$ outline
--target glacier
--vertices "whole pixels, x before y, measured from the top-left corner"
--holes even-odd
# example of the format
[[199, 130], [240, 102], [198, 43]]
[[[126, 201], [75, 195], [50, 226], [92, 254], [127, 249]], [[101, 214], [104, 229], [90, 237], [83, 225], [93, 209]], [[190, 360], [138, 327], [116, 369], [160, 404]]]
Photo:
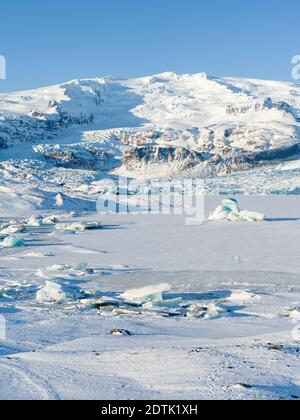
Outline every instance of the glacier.
[[[34, 90], [0, 95], [0, 202], [2, 194], [10, 201], [16, 202], [20, 211], [41, 208], [53, 208], [52, 197], [54, 193], [66, 198], [73, 196], [82, 202], [76, 204], [82, 208], [91, 208], [91, 204], [84, 200], [92, 200], [107, 187], [106, 179], [112, 180], [116, 176], [124, 176], [139, 180], [150, 179], [204, 179], [204, 191], [209, 194], [300, 194], [299, 162], [300, 86], [294, 83], [248, 79], [214, 77], [205, 73], [178, 75], [174, 73], [163, 74], [140, 78], [119, 80], [110, 78], [83, 79]], [[70, 209], [70, 202], [64, 204], [60, 199], [61, 208]]]

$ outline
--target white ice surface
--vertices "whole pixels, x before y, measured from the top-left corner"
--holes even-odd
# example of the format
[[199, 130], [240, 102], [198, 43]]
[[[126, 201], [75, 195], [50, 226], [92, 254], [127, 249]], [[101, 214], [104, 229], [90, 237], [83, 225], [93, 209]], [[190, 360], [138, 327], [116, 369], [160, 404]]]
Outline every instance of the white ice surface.
[[[268, 220], [258, 224], [247, 223], [205, 224], [197, 226], [186, 226], [184, 218], [172, 216], [114, 216], [84, 215], [81, 220], [102, 221], [104, 230], [86, 231], [70, 235], [55, 231], [55, 226], [34, 227], [22, 235], [27, 245], [24, 249], [0, 250], [0, 315], [5, 317], [7, 325], [7, 340], [0, 340], [0, 399], [7, 399], [186, 399], [293, 399], [300, 396], [299, 343], [296, 330], [299, 321], [295, 315], [300, 302], [299, 221], [299, 197], [239, 197], [240, 207], [265, 213]], [[123, 315], [116, 316], [77, 302], [79, 297], [71, 294], [65, 302], [48, 304], [36, 301], [36, 293], [47, 281], [56, 283], [66, 290], [83, 290], [90, 294], [112, 300], [128, 290], [168, 283], [171, 289], [164, 297], [168, 304], [175, 299], [179, 302], [210, 308], [212, 316], [204, 318]], [[115, 328], [122, 328], [131, 332], [133, 336], [113, 336], [108, 333]], [[221, 198], [206, 199], [206, 215], [215, 208]], [[63, 265], [72, 267], [62, 271], [47, 271], [47, 267]], [[81, 261], [86, 261], [79, 272], [73, 269]], [[217, 310], [226, 307], [226, 313]]]

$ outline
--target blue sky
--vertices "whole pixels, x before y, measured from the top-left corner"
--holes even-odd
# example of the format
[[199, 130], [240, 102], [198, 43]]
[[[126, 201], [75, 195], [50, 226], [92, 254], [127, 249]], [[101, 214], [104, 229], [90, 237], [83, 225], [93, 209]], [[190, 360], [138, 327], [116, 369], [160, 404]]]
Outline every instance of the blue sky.
[[5, 0], [1, 3], [0, 26], [0, 53], [7, 59], [7, 81], [0, 80], [0, 92], [37, 87], [82, 77], [108, 76], [123, 77], [141, 76], [168, 71], [183, 73], [204, 72], [222, 76], [235, 76], [287, 80], [291, 80], [291, 59], [293, 55], [300, 54], [299, 29], [300, 3], [295, 0], [264, 0], [83, 0], [52, 0], [44, 3], [36, 0]]

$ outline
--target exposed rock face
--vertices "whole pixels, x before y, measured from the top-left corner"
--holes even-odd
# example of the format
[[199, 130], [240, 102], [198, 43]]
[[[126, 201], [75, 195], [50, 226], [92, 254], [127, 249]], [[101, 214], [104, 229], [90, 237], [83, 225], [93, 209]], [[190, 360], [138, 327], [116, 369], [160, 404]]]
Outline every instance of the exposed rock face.
[[142, 146], [133, 147], [126, 151], [124, 157], [122, 166], [117, 173], [126, 174], [129, 176], [135, 176], [140, 177], [144, 176], [148, 178], [155, 178], [167, 176], [174, 176], [187, 170], [195, 167], [205, 160], [201, 153], [198, 153], [183, 147], [168, 146], [150, 145]]
[[166, 165], [170, 165], [174, 164], [179, 165], [182, 170], [190, 168], [200, 163], [203, 159], [202, 154], [194, 152], [185, 148], [168, 146], [165, 147], [161, 146], [155, 145], [153, 146], [146, 146], [136, 147], [129, 150], [125, 153], [124, 160], [124, 164], [128, 169], [132, 168], [136, 168], [136, 165], [149, 165], [153, 164]]
[[271, 98], [266, 98], [263, 104], [258, 102], [250, 105], [244, 106], [232, 105], [228, 105], [227, 109], [226, 111], [228, 115], [234, 115], [245, 114], [249, 112], [261, 112], [271, 110], [277, 110], [289, 114], [296, 120], [299, 120], [291, 105], [284, 101], [275, 102], [275, 104]]
[[[176, 175], [202, 177], [226, 175], [235, 172], [249, 170], [275, 161], [289, 158], [300, 153], [300, 144], [296, 144], [286, 147], [266, 150], [262, 147], [257, 147], [253, 150], [243, 150], [226, 146], [216, 146], [210, 143], [200, 145], [197, 151], [177, 146], [148, 145], [131, 147], [124, 155], [123, 164], [117, 172], [124, 175], [142, 177], [143, 175], [151, 178], [167, 176], [178, 176]], [[231, 135], [236, 133], [232, 130]]]
[[[0, 127], [1, 131], [6, 138], [5, 143], [8, 146], [23, 142], [28, 142], [35, 143], [39, 141], [52, 140], [59, 134], [60, 130], [65, 129], [73, 125], [80, 125], [91, 124], [93, 121], [93, 115], [87, 115], [83, 114], [78, 117], [74, 117], [63, 112], [60, 112], [53, 117], [38, 111], [31, 111], [29, 116], [6, 116], [1, 122], [0, 118]], [[0, 133], [0, 141], [4, 140]]]
[[90, 145], [65, 146], [57, 145], [52, 146], [48, 145], [41, 145], [34, 148], [36, 152], [41, 153], [45, 161], [46, 161], [58, 167], [74, 169], [97, 171], [109, 171], [116, 167], [119, 164], [114, 155], [106, 151]]

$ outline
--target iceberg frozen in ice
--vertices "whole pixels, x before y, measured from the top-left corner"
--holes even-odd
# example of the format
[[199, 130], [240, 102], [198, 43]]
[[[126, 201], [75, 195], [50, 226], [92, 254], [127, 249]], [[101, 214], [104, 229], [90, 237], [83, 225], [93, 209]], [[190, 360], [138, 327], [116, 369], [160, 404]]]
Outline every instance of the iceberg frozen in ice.
[[101, 223], [93, 222], [73, 222], [75, 223], [67, 224], [60, 224], [56, 225], [56, 230], [63, 231], [64, 231], [77, 232], [75, 231], [82, 232], [88, 230], [96, 230], [101, 229], [102, 226]]
[[55, 302], [57, 303], [65, 301], [67, 297], [66, 293], [63, 291], [63, 287], [62, 286], [58, 284], [53, 282], [47, 281], [42, 289], [39, 290], [36, 297], [37, 301], [48, 303]]
[[59, 272], [68, 270], [72, 267], [70, 265], [62, 264], [56, 264], [51, 266], [50, 266], [46, 268], [48, 272], [49, 271], [54, 272]]
[[244, 210], [240, 212], [240, 217], [242, 221], [253, 222], [261, 222], [265, 220], [265, 216], [262, 214], [256, 212], [252, 212]]
[[130, 336], [133, 334], [127, 330], [121, 329], [113, 329], [112, 331], [111, 329], [110, 335], [120, 336], [127, 337], [125, 336]]
[[223, 305], [212, 302], [206, 305], [202, 304], [198, 304], [198, 303], [190, 306], [187, 316], [191, 318], [197, 318], [210, 319], [217, 318], [228, 313], [229, 313], [229, 309]]
[[6, 225], [1, 227], [0, 229], [0, 233], [3, 235], [13, 235], [19, 233], [25, 233], [26, 231], [26, 226], [22, 224], [19, 225], [15, 224], [8, 224]]
[[27, 221], [27, 225], [30, 227], [40, 227], [42, 224], [42, 220], [43, 220], [41, 216], [31, 216]]
[[83, 271], [87, 270], [88, 266], [89, 265], [85, 262], [81, 262], [79, 263], [71, 266], [72, 270], [77, 271]]
[[155, 286], [150, 286], [138, 289], [133, 289], [126, 292], [119, 297], [128, 303], [132, 303], [140, 305], [153, 301], [163, 301], [163, 294], [169, 292], [171, 289], [169, 284], [162, 284]]
[[11, 236], [7, 236], [0, 245], [1, 248], [17, 248], [25, 246], [23, 239], [17, 237]]
[[150, 315], [173, 316], [181, 316], [185, 315], [187, 311], [185, 307], [183, 306], [183, 302], [182, 298], [178, 298], [174, 299], [158, 301], [151, 301], [146, 303], [142, 305], [143, 310], [142, 315]]
[[37, 292], [36, 299], [37, 301], [47, 303], [62, 303], [68, 300], [76, 300], [84, 297], [84, 293], [76, 287], [64, 286], [54, 282], [46, 281], [44, 286]]
[[156, 301], [151, 301], [144, 304], [143, 303], [143, 308], [146, 309], [158, 309], [165, 308], [174, 309], [178, 309], [183, 302], [182, 298], [177, 298], [173, 299]]
[[55, 264], [46, 268], [48, 270], [46, 271], [54, 272], [71, 271], [79, 271], [83, 272], [87, 271], [88, 267], [88, 264], [85, 262], [80, 262], [80, 263], [72, 265], [66, 264]]
[[42, 220], [42, 224], [45, 225], [53, 225], [57, 223], [58, 222], [58, 218], [57, 220], [56, 216], [48, 216], [50, 217], [46, 217]]
[[209, 215], [209, 221], [213, 221], [218, 222], [222, 221], [241, 222], [261, 222], [265, 220], [265, 215], [256, 212], [252, 212], [245, 210], [241, 210], [239, 206], [238, 201], [234, 199], [224, 199], [221, 206], [218, 206], [216, 210]]

